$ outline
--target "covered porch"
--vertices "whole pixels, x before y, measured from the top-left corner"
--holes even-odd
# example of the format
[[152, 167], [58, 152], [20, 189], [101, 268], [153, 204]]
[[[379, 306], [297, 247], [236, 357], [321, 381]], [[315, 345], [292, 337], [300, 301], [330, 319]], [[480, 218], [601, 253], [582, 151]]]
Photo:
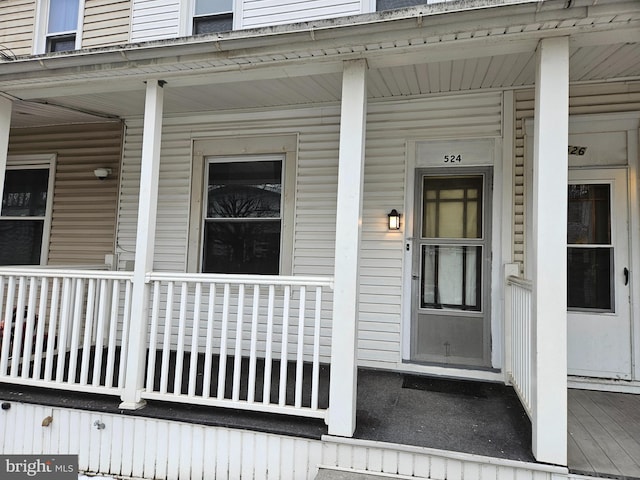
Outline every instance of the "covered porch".
[[[540, 21], [536, 4], [482, 10], [472, 27], [441, 11], [435, 19], [413, 8], [385, 19], [387, 30], [377, 31], [375, 17], [354, 27], [319, 24], [320, 29], [231, 34], [228, 38], [153, 43], [147, 50], [132, 48], [82, 52], [75, 57], [17, 61], [0, 78], [0, 89], [11, 95], [1, 100], [0, 172], [5, 174], [10, 126], [38, 127], [51, 121], [50, 117], [26, 119], [18, 113], [43, 101], [67, 111], [99, 113], [122, 119], [127, 127], [122, 165], [120, 211], [116, 243], [118, 271], [12, 268], [0, 270], [4, 329], [0, 357], [0, 380], [10, 391], [22, 386], [109, 396], [111, 412], [132, 410], [124, 415], [145, 415], [153, 404], [185, 413], [196, 410], [201, 421], [219, 408], [242, 411], [244, 415], [279, 415], [305, 418], [327, 435], [368, 441], [410, 444], [404, 437], [411, 428], [416, 446], [567, 466], [567, 432], [566, 303], [566, 233], [556, 220], [566, 210], [567, 132], [570, 82], [596, 83], [640, 75], [638, 58], [629, 66], [627, 52], [638, 45], [637, 12], [623, 5], [553, 10], [558, 21]], [[407, 193], [413, 173], [406, 163], [414, 139], [491, 138], [495, 195], [491, 274], [491, 349], [488, 368], [470, 369], [405, 361], [412, 281], [410, 219], [404, 216], [402, 229], [391, 232], [385, 222], [390, 209], [405, 210], [415, 200]], [[190, 217], [201, 207], [203, 186], [194, 178], [194, 163], [229, 148], [219, 140], [231, 136], [265, 142], [283, 135], [295, 137], [296, 172], [291, 268], [279, 276], [198, 274], [199, 242]], [[516, 91], [535, 87], [535, 216], [534, 267], [530, 282], [521, 276], [513, 218], [518, 217], [515, 153]], [[487, 391], [499, 390], [496, 422], [506, 421], [510, 433], [499, 442], [499, 434], [479, 437], [478, 399], [471, 393], [471, 404], [447, 402], [451, 392], [428, 392], [435, 386], [426, 374], [512, 383], [523, 407], [517, 405], [510, 387], [487, 387]], [[420, 432], [408, 414], [419, 405], [425, 422]], [[453, 427], [465, 409], [470, 423]], [[447, 436], [435, 433], [445, 423], [453, 428]], [[358, 367], [377, 367], [387, 371], [371, 374]], [[252, 155], [265, 152], [243, 147], [236, 151]], [[437, 405], [458, 407], [447, 413], [433, 408]], [[493, 28], [509, 17], [512, 28]], [[383, 391], [390, 409], [379, 408]], [[213, 150], [196, 149], [213, 139]]]

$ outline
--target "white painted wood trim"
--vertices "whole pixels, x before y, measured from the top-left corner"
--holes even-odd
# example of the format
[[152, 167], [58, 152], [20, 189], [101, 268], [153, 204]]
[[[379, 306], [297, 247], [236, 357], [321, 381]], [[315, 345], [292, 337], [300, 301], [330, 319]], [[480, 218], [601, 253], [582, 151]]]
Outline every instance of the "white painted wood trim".
[[140, 395], [143, 386], [145, 365], [147, 323], [149, 304], [149, 290], [145, 276], [153, 269], [158, 193], [160, 153], [163, 110], [163, 87], [161, 82], [149, 79], [147, 83], [146, 92], [143, 141], [136, 244], [131, 313], [131, 323], [127, 353], [127, 368], [121, 408], [134, 409], [142, 406]]
[[329, 432], [336, 435], [351, 436], [356, 429], [357, 357], [360, 240], [362, 224], [362, 216], [367, 96], [366, 82], [367, 66], [363, 59], [344, 63], [340, 131], [335, 253], [333, 321], [332, 336], [331, 365], [340, 367], [331, 369], [330, 384]]
[[569, 111], [569, 49], [567, 36], [540, 40], [536, 58], [535, 127], [533, 173], [533, 345], [534, 358], [533, 389], [532, 450], [538, 461], [559, 465], [567, 465], [567, 316], [566, 295], [567, 283], [566, 260], [566, 243], [567, 227], [566, 222], [558, 222], [557, 218], [567, 218], [567, 208], [568, 156], [567, 152]]
[[8, 153], [9, 135], [11, 124], [12, 101], [2, 96], [0, 96], [0, 208], [3, 195], [4, 183], [5, 179], [5, 175], [8, 159]]
[[627, 131], [627, 140], [629, 164], [628, 186], [630, 223], [629, 227], [630, 257], [631, 285], [629, 290], [631, 306], [632, 370], [632, 378], [636, 381], [640, 380], [640, 295], [638, 294], [640, 285], [640, 184], [640, 163], [639, 154], [640, 133], [637, 126]]

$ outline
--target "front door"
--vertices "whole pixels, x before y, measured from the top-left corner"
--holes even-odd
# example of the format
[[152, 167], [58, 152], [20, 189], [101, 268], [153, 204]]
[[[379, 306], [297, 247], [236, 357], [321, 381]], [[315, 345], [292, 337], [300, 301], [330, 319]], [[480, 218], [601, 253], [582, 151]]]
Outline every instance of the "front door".
[[627, 193], [627, 169], [577, 169], [569, 171], [568, 204], [568, 297], [568, 372], [573, 375], [627, 379], [631, 379], [631, 351], [629, 248]]
[[439, 169], [420, 169], [416, 170], [415, 239], [413, 251], [413, 293], [411, 359], [418, 362], [465, 366], [490, 366], [490, 319], [489, 315], [491, 243], [490, 239], [491, 211], [491, 168], [456, 168], [455, 172]]

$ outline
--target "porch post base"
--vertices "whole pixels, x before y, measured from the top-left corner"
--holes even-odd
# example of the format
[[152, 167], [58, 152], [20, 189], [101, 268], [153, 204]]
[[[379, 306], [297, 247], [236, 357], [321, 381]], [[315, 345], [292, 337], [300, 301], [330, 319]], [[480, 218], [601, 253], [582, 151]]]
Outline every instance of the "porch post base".
[[138, 410], [144, 407], [145, 407], [147, 402], [145, 400], [141, 400], [137, 402], [134, 402], [124, 401], [119, 404], [119, 408], [123, 410]]

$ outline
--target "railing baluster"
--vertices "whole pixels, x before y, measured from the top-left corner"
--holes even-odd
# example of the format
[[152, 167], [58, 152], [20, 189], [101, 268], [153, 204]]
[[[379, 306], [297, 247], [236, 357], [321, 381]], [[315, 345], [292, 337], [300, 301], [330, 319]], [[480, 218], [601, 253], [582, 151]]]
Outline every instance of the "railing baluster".
[[227, 349], [227, 335], [228, 325], [229, 305], [230, 285], [225, 282], [223, 297], [223, 305], [220, 346], [219, 367], [218, 375], [217, 396], [218, 399], [223, 399], [225, 391], [226, 375]]
[[198, 281], [195, 285], [194, 304], [194, 312], [191, 339], [191, 347], [189, 371], [188, 386], [188, 397], [195, 397], [197, 378], [197, 369], [199, 352], [198, 351], [199, 346], [201, 298], [202, 284]]
[[52, 377], [53, 363], [58, 339], [57, 328], [58, 314], [60, 310], [60, 291], [61, 283], [60, 278], [56, 277], [53, 280], [50, 309], [49, 310], [49, 321], [47, 337], [47, 342], [45, 364], [44, 381], [51, 381]]
[[270, 402], [272, 362], [273, 340], [274, 314], [275, 293], [275, 289], [274, 285], [269, 285], [267, 320], [267, 327], [265, 349], [264, 377], [263, 384], [263, 404], [269, 404]]
[[[87, 300], [84, 328], [84, 338], [82, 352], [80, 374], [80, 385], [86, 385], [88, 381], [89, 366], [91, 343], [93, 334], [92, 329], [94, 322], [95, 293], [96, 291], [95, 279], [88, 279]], [[96, 364], [93, 368], [99, 368]], [[101, 333], [96, 332], [96, 336]], [[83, 297], [80, 301], [84, 301]]]
[[174, 282], [168, 282], [167, 287], [167, 293], [165, 313], [165, 320], [163, 336], [163, 346], [161, 370], [160, 383], [160, 393], [167, 393], [168, 377], [170, 356], [170, 352], [172, 329], [173, 303], [173, 298]]
[[161, 285], [159, 281], [153, 282], [151, 320], [149, 340], [148, 344], [149, 348], [147, 366], [147, 372], [146, 387], [147, 391], [153, 391], [156, 369], [156, 362], [157, 342], [159, 318], [159, 308], [161, 292]]
[[118, 382], [117, 386], [123, 389], [126, 364], [125, 360], [127, 357], [127, 350], [129, 331], [129, 327], [131, 320], [131, 306], [132, 284], [132, 280], [127, 280], [125, 284], [125, 297], [123, 317], [121, 348], [119, 363]]
[[279, 406], [284, 406], [286, 402], [287, 373], [288, 351], [288, 338], [289, 316], [291, 286], [286, 284], [284, 291], [284, 300], [282, 324], [281, 353], [280, 375], [279, 384]]
[[49, 279], [45, 277], [41, 279], [40, 290], [40, 298], [37, 317], [36, 328], [35, 342], [34, 363], [33, 378], [40, 381], [41, 369], [42, 371], [43, 352], [45, 337], [46, 321], [47, 323], [46, 315]]
[[62, 289], [62, 307], [59, 328], [60, 332], [58, 344], [57, 365], [55, 382], [62, 383], [64, 379], [64, 370], [66, 362], [66, 349], [71, 306], [72, 278], [64, 278]]
[[109, 324], [107, 359], [107, 366], [105, 376], [105, 386], [109, 388], [113, 386], [113, 379], [115, 367], [115, 357], [117, 345], [117, 333], [119, 313], [120, 288], [120, 284], [118, 280], [113, 280], [110, 284], [109, 288], [111, 301], [110, 301]]
[[213, 374], [212, 369], [213, 343], [215, 312], [216, 287], [215, 283], [210, 284], [209, 292], [207, 316], [207, 327], [205, 353], [203, 387], [203, 398], [210, 398], [211, 386], [211, 378]]
[[67, 381], [70, 383], [75, 383], [77, 362], [79, 346], [80, 330], [81, 324], [84, 290], [84, 279], [77, 279], [76, 284], [72, 322], [72, 330], [70, 354], [68, 376]]
[[298, 340], [297, 345], [296, 368], [295, 393], [295, 399], [294, 404], [296, 408], [301, 408], [302, 404], [302, 396], [304, 360], [304, 339], [306, 300], [306, 287], [301, 285], [300, 290], [298, 324]]
[[244, 295], [245, 285], [240, 283], [238, 291], [238, 300], [236, 320], [236, 332], [234, 356], [234, 365], [232, 391], [232, 401], [239, 401], [241, 374], [243, 328], [244, 306]]
[[180, 304], [178, 330], [178, 335], [176, 353], [175, 371], [173, 389], [174, 395], [181, 395], [182, 378], [184, 359], [184, 347], [186, 323], [186, 313], [188, 298], [188, 286], [187, 282], [182, 282], [180, 297]]
[[254, 285], [252, 311], [251, 335], [250, 340], [250, 357], [249, 361], [248, 394], [247, 400], [249, 403], [253, 403], [255, 399], [256, 370], [257, 356], [258, 319], [260, 299], [260, 289], [259, 285]]
[[11, 367], [10, 374], [11, 377], [17, 377], [20, 364], [20, 360], [23, 347], [23, 332], [25, 303], [25, 284], [26, 280], [24, 276], [21, 276], [18, 283], [18, 288], [17, 305], [15, 313], [15, 319], [13, 328], [13, 346]]
[[4, 326], [2, 342], [2, 349], [0, 352], [0, 375], [5, 377], [8, 373], [7, 371], [8, 365], [8, 360], [10, 356], [11, 340], [11, 333], [13, 326], [13, 312], [15, 296], [16, 282], [16, 276], [11, 275], [8, 282], [6, 300], [6, 308], [4, 314]]
[[93, 365], [92, 386], [99, 386], [102, 372], [104, 338], [105, 318], [107, 314], [106, 310], [107, 306], [107, 280], [101, 279], [99, 283], [98, 305], [97, 320], [95, 339], [94, 360]]
[[313, 410], [318, 410], [319, 392], [319, 380], [320, 366], [319, 362], [320, 356], [320, 345], [321, 323], [322, 291], [322, 287], [318, 286], [316, 290], [314, 324], [313, 358], [312, 363], [312, 383], [311, 406]]
[[32, 276], [29, 280], [28, 295], [28, 300], [26, 310], [26, 324], [24, 328], [23, 352], [21, 377], [25, 379], [29, 378], [31, 358], [33, 348], [34, 336], [34, 327], [36, 315], [36, 308], [38, 285], [37, 277]]

